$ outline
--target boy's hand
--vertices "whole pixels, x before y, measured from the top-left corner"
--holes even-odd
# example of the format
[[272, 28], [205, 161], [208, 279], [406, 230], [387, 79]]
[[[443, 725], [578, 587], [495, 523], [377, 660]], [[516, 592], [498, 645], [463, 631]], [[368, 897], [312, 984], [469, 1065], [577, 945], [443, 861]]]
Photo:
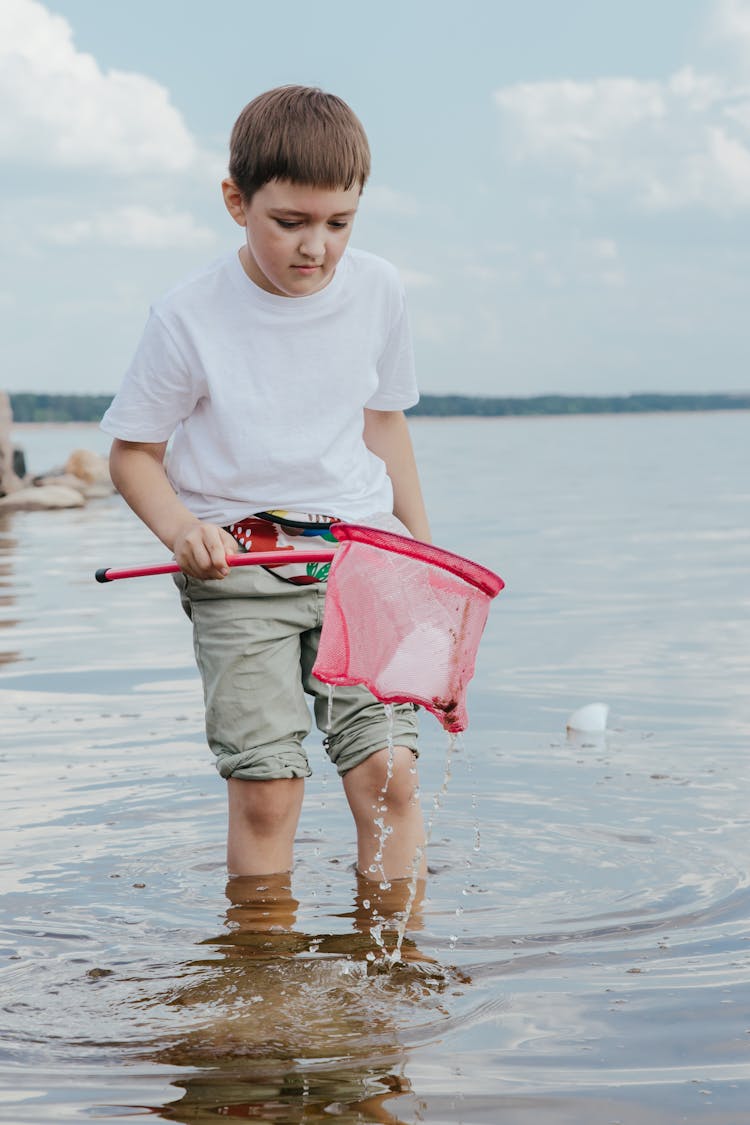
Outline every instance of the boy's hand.
[[237, 545], [233, 537], [221, 527], [208, 523], [195, 522], [177, 535], [173, 545], [174, 556], [181, 570], [192, 577], [207, 580], [225, 578], [230, 569], [226, 561], [226, 556], [237, 553]]

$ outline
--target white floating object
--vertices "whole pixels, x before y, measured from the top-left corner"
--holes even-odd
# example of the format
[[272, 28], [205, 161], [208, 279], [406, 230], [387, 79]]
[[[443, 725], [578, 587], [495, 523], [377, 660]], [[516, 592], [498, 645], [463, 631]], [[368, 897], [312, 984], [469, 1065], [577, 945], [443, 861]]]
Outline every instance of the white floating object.
[[601, 732], [606, 732], [609, 707], [606, 703], [597, 702], [581, 707], [570, 716], [565, 728], [569, 731], [588, 733]]

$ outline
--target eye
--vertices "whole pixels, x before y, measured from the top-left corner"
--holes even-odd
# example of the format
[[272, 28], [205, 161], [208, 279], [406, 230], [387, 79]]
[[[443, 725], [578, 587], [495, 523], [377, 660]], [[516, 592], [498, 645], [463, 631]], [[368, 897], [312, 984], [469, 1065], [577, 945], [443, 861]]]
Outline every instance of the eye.
[[331, 229], [338, 230], [342, 230], [347, 228], [349, 224], [347, 220], [331, 220], [328, 225]]
[[292, 230], [297, 228], [301, 225], [298, 221], [294, 220], [287, 220], [276, 218], [275, 221], [282, 229], [288, 230]]

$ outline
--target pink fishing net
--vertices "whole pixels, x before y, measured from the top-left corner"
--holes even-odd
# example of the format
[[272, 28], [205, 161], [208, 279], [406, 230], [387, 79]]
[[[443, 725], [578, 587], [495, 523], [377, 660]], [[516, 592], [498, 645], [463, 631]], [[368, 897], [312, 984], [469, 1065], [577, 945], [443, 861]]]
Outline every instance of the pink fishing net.
[[330, 529], [342, 545], [337, 549], [328, 580], [325, 615], [314, 673], [322, 682], [334, 685], [365, 684], [381, 702], [416, 702], [434, 714], [448, 732], [465, 730], [468, 720], [465, 703], [466, 687], [474, 672], [476, 652], [486, 621], [490, 602], [505, 583], [492, 571], [448, 551], [386, 531], [357, 525], [337, 524]]

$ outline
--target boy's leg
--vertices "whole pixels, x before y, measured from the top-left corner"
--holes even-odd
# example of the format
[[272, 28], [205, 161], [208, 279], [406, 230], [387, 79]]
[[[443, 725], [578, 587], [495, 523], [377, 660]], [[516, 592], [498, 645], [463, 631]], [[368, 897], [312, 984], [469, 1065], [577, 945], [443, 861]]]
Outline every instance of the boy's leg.
[[[225, 892], [230, 905], [227, 911], [226, 920], [234, 934], [241, 939], [243, 933], [259, 933], [270, 930], [292, 932], [296, 924], [296, 913], [300, 903], [292, 895], [292, 879], [290, 871], [272, 875], [240, 877], [229, 877]], [[228, 949], [225, 945], [222, 951], [231, 955], [231, 942]], [[238, 952], [242, 955], [242, 947], [240, 941]]]
[[[411, 877], [416, 870], [420, 878], [426, 874], [425, 830], [418, 792], [418, 781], [415, 756], [409, 747], [395, 746], [391, 755], [387, 748], [377, 751], [347, 772], [343, 778], [344, 789], [356, 824], [358, 853], [357, 864], [358, 872], [366, 879], [379, 882]], [[419, 852], [419, 862], [414, 864]]]
[[291, 870], [294, 838], [304, 791], [304, 778], [311, 774], [302, 742], [310, 727], [310, 716], [300, 680], [300, 634], [320, 621], [323, 593], [290, 584], [256, 566], [237, 569], [221, 582], [205, 582], [176, 575], [184, 606], [193, 623], [195, 651], [204, 686], [207, 737], [221, 775], [228, 780], [228, 833], [227, 862], [230, 875], [266, 875]]
[[[328, 754], [343, 779], [344, 787], [357, 830], [358, 870], [365, 879], [378, 882], [411, 877], [414, 872], [417, 852], [425, 848], [425, 833], [418, 792], [417, 755], [417, 725], [415, 709], [411, 704], [394, 704], [391, 714], [363, 685], [336, 687], [329, 698], [329, 689], [312, 674], [319, 635], [319, 629], [301, 635], [303, 682], [306, 690], [315, 697], [315, 714], [318, 728], [327, 733], [324, 741]], [[420, 876], [426, 873], [426, 861], [423, 853], [416, 867]]]
[[231, 876], [264, 875], [290, 871], [293, 864], [293, 845], [304, 793], [304, 778], [288, 778], [264, 781], [257, 781], [229, 778], [227, 783], [228, 803], [227, 868]]

